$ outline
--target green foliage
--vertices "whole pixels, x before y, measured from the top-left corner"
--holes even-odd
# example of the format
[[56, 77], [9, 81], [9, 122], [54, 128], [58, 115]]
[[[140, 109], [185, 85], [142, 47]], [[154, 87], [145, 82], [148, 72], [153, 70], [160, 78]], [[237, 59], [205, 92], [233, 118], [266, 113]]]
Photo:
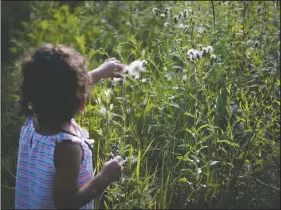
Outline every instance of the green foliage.
[[[125, 160], [123, 178], [108, 189], [103, 197], [95, 202], [95, 207], [111, 209], [148, 208], [213, 208], [219, 204], [222, 208], [271, 208], [279, 205], [280, 181], [278, 175], [280, 171], [280, 89], [280, 21], [280, 2], [250, 2], [214, 1], [214, 14], [211, 2], [195, 2], [181, 1], [177, 2], [97, 1], [88, 1], [71, 11], [67, 5], [59, 6], [56, 2], [33, 2], [30, 21], [23, 23], [25, 30], [13, 38], [19, 44], [11, 50], [26, 54], [30, 48], [35, 48], [45, 42], [57, 43], [73, 46], [87, 58], [91, 69], [101, 64], [109, 57], [115, 57], [125, 63], [145, 59], [147, 63], [147, 72], [143, 74], [141, 79], [127, 79], [124, 85], [119, 84], [112, 88], [110, 81], [104, 81], [92, 89], [85, 113], [77, 116], [77, 122], [89, 130], [91, 135], [96, 141], [94, 148], [94, 160], [98, 172], [108, 158], [113, 145], [120, 148], [118, 152]], [[195, 61], [187, 60], [186, 53], [190, 48], [199, 49], [200, 45], [213, 47], [216, 60], [212, 61], [209, 55]], [[169, 13], [165, 18], [165, 8], [170, 8]], [[18, 82], [19, 76], [15, 73], [14, 82]], [[106, 108], [105, 112], [99, 112], [101, 107]], [[153, 8], [158, 8], [157, 13], [153, 12]], [[213, 22], [215, 13], [215, 28]], [[186, 9], [187, 16], [183, 17]]]

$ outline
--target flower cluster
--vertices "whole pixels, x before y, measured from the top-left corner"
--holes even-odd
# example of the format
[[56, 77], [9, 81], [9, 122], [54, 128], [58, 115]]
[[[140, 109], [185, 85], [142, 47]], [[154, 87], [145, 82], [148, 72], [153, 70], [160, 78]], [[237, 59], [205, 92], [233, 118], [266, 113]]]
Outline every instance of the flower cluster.
[[[188, 11], [187, 9], [183, 9], [185, 10], [179, 12], [178, 14], [173, 14], [175, 15], [171, 16], [172, 14], [172, 9], [168, 7], [161, 13], [161, 10], [155, 7], [155, 8], [152, 9], [152, 11], [156, 16], [160, 16], [162, 19], [166, 19], [167, 22], [165, 22], [164, 27], [168, 27], [168, 25], [172, 23], [173, 24], [179, 24], [183, 25], [181, 20], [186, 19], [188, 16]], [[178, 28], [182, 28], [184, 27], [180, 27]], [[186, 28], [185, 26], [184, 28]], [[170, 22], [171, 21], [173, 22]]]
[[187, 59], [194, 61], [201, 59], [201, 58], [211, 54], [213, 51], [213, 50], [212, 46], [209, 46], [205, 47], [200, 47], [200, 50], [198, 50], [192, 49], [188, 50], [186, 57], [187, 55]]
[[139, 79], [140, 77], [140, 73], [146, 72], [146, 67], [144, 66], [148, 63], [147, 62], [146, 60], [139, 61], [141, 60], [137, 60], [135, 61], [134, 61], [130, 64], [129, 65], [125, 65], [125, 69], [124, 71], [128, 73], [131, 76], [136, 79]]
[[[126, 64], [124, 66], [124, 73], [128, 75], [130, 77], [136, 79], [140, 79], [140, 73], [142, 73], [146, 72], [146, 67], [144, 66], [148, 63], [147, 62], [146, 60], [139, 61], [141, 60], [136, 60], [129, 64], [130, 65]], [[111, 82], [112, 86], [116, 86], [118, 84], [124, 84], [125, 82], [125, 78], [127, 77], [124, 77], [120, 78], [113, 78]], [[147, 82], [150, 80], [147, 78], [145, 78], [140, 81], [143, 83]]]

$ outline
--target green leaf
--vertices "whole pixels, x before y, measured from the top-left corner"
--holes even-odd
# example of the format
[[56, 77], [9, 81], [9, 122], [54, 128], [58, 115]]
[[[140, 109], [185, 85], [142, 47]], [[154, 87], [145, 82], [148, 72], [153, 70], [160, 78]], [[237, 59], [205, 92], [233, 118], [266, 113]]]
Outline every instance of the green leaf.
[[187, 183], [187, 178], [185, 177], [181, 178], [178, 180], [178, 182], [183, 183]]
[[225, 143], [231, 146], [235, 147], [239, 147], [240, 145], [236, 143], [232, 142], [228, 140], [219, 140], [216, 142], [221, 143]]
[[184, 130], [191, 134], [193, 134], [193, 132], [189, 129], [185, 128], [187, 129]]
[[27, 34], [28, 37], [34, 40], [38, 39], [37, 38], [36, 36], [31, 33]]
[[80, 50], [84, 56], [86, 54], [85, 41], [85, 36], [83, 35], [81, 36], [79, 36], [75, 38], [76, 41]]
[[40, 22], [40, 27], [44, 30], [46, 30], [48, 27], [48, 21], [46, 20], [44, 20]]
[[136, 177], [137, 181], [139, 181], [140, 171], [141, 156], [141, 151], [139, 148], [138, 153], [138, 157], [136, 171]]
[[203, 125], [197, 129], [197, 132], [202, 129], [210, 126], [208, 124], [204, 124], [206, 125]]
[[184, 161], [190, 161], [190, 160], [187, 155], [185, 156], [179, 156], [175, 157], [179, 160]]
[[189, 116], [193, 118], [194, 116], [191, 114], [187, 112], [184, 113], [185, 116]]
[[114, 105], [112, 104], [110, 104], [109, 110], [112, 111]]
[[148, 145], [141, 158], [142, 159], [143, 159], [145, 155], [151, 146], [153, 142], [153, 140], [152, 140], [149, 145]]

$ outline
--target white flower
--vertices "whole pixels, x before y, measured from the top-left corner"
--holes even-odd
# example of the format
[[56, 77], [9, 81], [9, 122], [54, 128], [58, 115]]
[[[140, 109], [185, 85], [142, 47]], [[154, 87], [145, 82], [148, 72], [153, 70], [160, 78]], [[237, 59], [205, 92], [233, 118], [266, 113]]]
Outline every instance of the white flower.
[[187, 17], [187, 10], [185, 8], [183, 16], [186, 17]]
[[178, 19], [180, 19], [183, 14], [181, 11], [178, 16]]
[[113, 78], [114, 83], [115, 82], [118, 82], [122, 80], [122, 78]]
[[214, 55], [211, 55], [210, 59], [213, 60], [215, 60], [217, 58], [216, 55], [212, 54]]
[[147, 102], [145, 99], [142, 104], [145, 106], [146, 106]]
[[198, 168], [198, 172], [197, 170], [198, 174], [199, 176], [202, 172], [201, 168]]
[[131, 112], [131, 108], [127, 108], [129, 109], [126, 109], [127, 114], [130, 114]]
[[147, 63], [145, 60], [141, 61], [137, 60], [135, 61], [134, 61], [130, 64], [129, 65], [125, 65], [125, 70], [127, 70], [130, 75], [134, 75], [139, 72], [144, 72], [146, 71], [146, 67], [143, 66]]
[[[193, 163], [196, 161], [191, 159], [189, 160]], [[197, 159], [197, 163], [199, 163], [201, 161]]]
[[203, 47], [202, 49], [203, 53], [202, 56], [203, 56], [207, 55], [208, 51], [206, 47]]
[[173, 17], [174, 23], [177, 23], [178, 19], [178, 16], [174, 15]]
[[181, 23], [182, 24], [180, 24], [176, 27], [180, 29], [185, 29], [187, 26], [188, 28], [188, 26]]
[[188, 60], [193, 60], [193, 58], [192, 54], [187, 53], [187, 55], [186, 55]]
[[185, 82], [187, 79], [187, 75], [183, 75], [183, 78], [182, 78]]
[[102, 106], [99, 111], [101, 114], [105, 114], [107, 110], [106, 109], [104, 106]]
[[142, 60], [142, 66], [144, 66], [148, 63], [147, 62], [146, 60]]
[[196, 54], [195, 54], [197, 59], [200, 59], [202, 57], [200, 53], [197, 51]]
[[165, 22], [164, 25], [164, 27], [168, 27], [169, 23], [167, 22]]
[[138, 72], [132, 75], [135, 79], [139, 79], [140, 77], [139, 73]]
[[140, 81], [144, 83], [149, 81], [149, 79], [147, 78], [145, 78]]
[[168, 72], [168, 73], [165, 74], [165, 76], [169, 81], [172, 77], [172, 74]]
[[194, 51], [195, 50], [191, 49], [189, 50], [188, 50], [187, 54], [189, 54], [194, 55]]
[[123, 81], [123, 85], [125, 80], [124, 78], [113, 78], [112, 83], [112, 85], [115, 85], [119, 83], [117, 82]]
[[213, 51], [213, 50], [212, 46], [207, 46], [207, 50], [209, 54], [211, 51]]
[[165, 14], [161, 13], [163, 14], [160, 14], [160, 16], [161, 18], [165, 18]]

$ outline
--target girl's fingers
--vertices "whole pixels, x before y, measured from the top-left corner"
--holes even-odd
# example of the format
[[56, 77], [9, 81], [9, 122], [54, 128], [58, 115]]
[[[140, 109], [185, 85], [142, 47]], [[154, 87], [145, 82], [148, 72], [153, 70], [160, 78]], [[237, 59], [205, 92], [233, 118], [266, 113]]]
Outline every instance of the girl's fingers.
[[113, 61], [118, 60], [114, 57], [112, 58], [107, 59], [110, 61]]
[[114, 57], [113, 58], [109, 58], [105, 61], [107, 62], [108, 61], [118, 62], [116, 63], [122, 63]]
[[109, 58], [105, 60], [105, 62], [118, 60], [114, 57], [113, 58]]
[[121, 63], [119, 64], [120, 63], [115, 63], [115, 66], [117, 70], [122, 71], [124, 67]]
[[116, 70], [121, 71], [124, 69], [124, 66], [120, 61], [113, 57], [114, 58], [108, 58], [106, 61], [106, 62], [111, 61], [113, 62], [113, 66], [114, 65]]
[[114, 73], [114, 77], [119, 78], [124, 78], [123, 74], [119, 72], [114, 72], [113, 75]]

